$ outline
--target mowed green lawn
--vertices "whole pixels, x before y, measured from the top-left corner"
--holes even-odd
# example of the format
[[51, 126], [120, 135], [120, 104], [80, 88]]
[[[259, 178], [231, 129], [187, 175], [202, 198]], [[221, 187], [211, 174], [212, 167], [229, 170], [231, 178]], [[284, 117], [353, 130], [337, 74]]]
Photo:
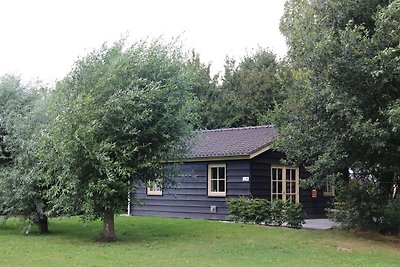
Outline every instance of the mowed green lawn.
[[372, 240], [347, 231], [335, 230], [300, 230], [217, 222], [202, 220], [174, 219], [154, 217], [129, 217], [121, 216], [116, 218], [116, 229], [119, 241], [115, 243], [99, 243], [94, 240], [102, 226], [101, 222], [83, 222], [78, 218], [54, 219], [50, 221], [51, 235], [37, 235], [34, 228], [28, 236], [21, 233], [21, 223], [17, 220], [10, 220], [4, 225], [0, 225], [0, 266], [400, 266], [400, 244], [395, 241]]

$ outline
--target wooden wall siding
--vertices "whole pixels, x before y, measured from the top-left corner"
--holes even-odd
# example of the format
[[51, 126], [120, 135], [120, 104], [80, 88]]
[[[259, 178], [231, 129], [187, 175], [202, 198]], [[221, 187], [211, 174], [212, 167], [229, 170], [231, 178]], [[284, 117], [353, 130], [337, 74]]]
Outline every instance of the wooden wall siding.
[[[300, 202], [303, 206], [303, 210], [305, 211], [307, 219], [308, 218], [322, 218], [326, 217], [326, 213], [325, 209], [329, 206], [330, 197], [324, 197], [323, 194], [323, 190], [317, 190], [317, 198], [312, 198], [312, 191], [311, 193], [312, 188], [300, 188]], [[300, 167], [300, 180], [308, 178], [309, 174], [305, 169], [303, 166], [301, 169]]]
[[[250, 176], [250, 160], [239, 161], [185, 163], [181, 166], [182, 175], [177, 178], [178, 183], [178, 188], [165, 189], [162, 196], [147, 196], [145, 188], [139, 189], [136, 193], [136, 197], [143, 200], [145, 204], [144, 206], [131, 205], [131, 213], [134, 215], [142, 215], [189, 218], [198, 218], [224, 220], [228, 214], [226, 200], [231, 197], [246, 196], [250, 196], [250, 183], [241, 181], [243, 176]], [[226, 164], [227, 168], [227, 197], [207, 197], [207, 173], [209, 164]], [[211, 213], [210, 211], [211, 206], [217, 206], [217, 213]]]
[[326, 213], [325, 209], [330, 206], [329, 205], [330, 199], [329, 197], [324, 197], [323, 194], [323, 190], [318, 190], [317, 193], [317, 198], [312, 198], [311, 195], [311, 189], [300, 189], [300, 201], [302, 204], [307, 218], [324, 218], [326, 217]]
[[271, 198], [271, 164], [280, 164], [280, 160], [283, 156], [283, 154], [275, 151], [268, 151], [256, 157], [251, 160], [251, 194], [253, 197], [262, 198], [270, 200]]
[[[271, 164], [281, 164], [280, 161], [284, 155], [282, 153], [274, 151], [267, 151], [251, 160], [251, 180], [250, 191], [252, 196], [269, 200], [271, 200]], [[324, 197], [322, 190], [318, 190], [318, 198], [311, 198], [311, 189], [306, 189], [300, 188], [300, 202], [303, 206], [303, 210], [305, 211], [307, 218], [319, 218], [327, 216], [325, 210], [329, 205], [330, 198]], [[309, 175], [303, 167], [300, 167], [300, 179], [306, 179]]]

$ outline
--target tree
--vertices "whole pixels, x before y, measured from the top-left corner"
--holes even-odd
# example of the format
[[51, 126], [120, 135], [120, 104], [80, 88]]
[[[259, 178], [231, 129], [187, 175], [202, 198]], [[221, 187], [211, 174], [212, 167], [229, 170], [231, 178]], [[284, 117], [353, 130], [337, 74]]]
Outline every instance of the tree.
[[45, 125], [46, 119], [41, 111], [41, 107], [43, 99], [43, 91], [38, 84], [23, 85], [18, 77], [6, 75], [0, 78], [0, 101], [3, 105], [0, 113], [0, 214], [7, 216], [21, 216], [29, 221], [29, 226], [33, 223], [37, 224], [39, 228], [39, 232], [43, 234], [48, 232], [47, 212], [48, 208], [46, 199], [44, 195], [45, 189], [41, 185], [41, 180], [36, 169], [37, 160], [34, 154], [34, 150], [37, 144], [35, 135], [38, 129]]
[[353, 170], [353, 176], [363, 179], [371, 179], [379, 183], [386, 197], [399, 180], [400, 141], [398, 127], [398, 106], [400, 94], [399, 62], [400, 40], [400, 1], [381, 1], [375, 0], [361, 1], [321, 1], [291, 0], [286, 3], [284, 16], [281, 21], [281, 29], [287, 38], [289, 49], [288, 58], [291, 65], [294, 81], [287, 100], [273, 111], [272, 118], [280, 134], [275, 146], [287, 154], [288, 161], [305, 164], [312, 175], [312, 183], [322, 183], [324, 179], [333, 178], [344, 180], [349, 179], [349, 169]]
[[278, 69], [279, 65], [274, 54], [267, 50], [260, 48], [252, 54], [245, 56], [237, 65], [235, 60], [231, 58], [226, 58], [225, 71], [221, 88], [221, 96], [218, 104], [222, 111], [223, 117], [220, 121], [220, 127], [229, 127], [250, 126], [259, 125], [265, 123], [265, 116], [269, 110], [273, 108], [276, 103], [282, 102], [284, 94], [278, 75]]
[[214, 129], [220, 126], [220, 120], [219, 120], [221, 112], [220, 107], [220, 102], [221, 92], [218, 86], [218, 75], [211, 76], [210, 70], [211, 64], [207, 65], [201, 62], [200, 55], [193, 50], [190, 57], [187, 60], [186, 69], [187, 67], [187, 72], [191, 74], [192, 85], [191, 88], [192, 92], [196, 97], [198, 101], [198, 109], [196, 112], [199, 117], [199, 128]]
[[127, 192], [141, 184], [162, 178], [164, 183], [168, 182], [167, 169], [163, 168], [160, 162], [177, 156], [183, 151], [185, 137], [191, 132], [191, 123], [195, 121], [195, 115], [191, 110], [196, 109], [191, 92], [190, 76], [185, 70], [186, 60], [175, 43], [165, 44], [159, 40], [151, 42], [140, 42], [128, 47], [121, 41], [109, 47], [105, 45], [79, 60], [69, 75], [57, 85], [55, 90], [52, 94], [49, 109], [50, 125], [42, 136], [43, 144], [37, 155], [47, 170], [46, 179], [50, 187], [49, 194], [54, 209], [65, 207], [72, 213], [79, 212], [87, 219], [103, 219], [103, 231], [99, 240], [108, 241], [115, 241], [114, 214], [123, 212], [126, 208]]
[[282, 83], [287, 77], [285, 76], [287, 72], [284, 62], [278, 62], [274, 54], [267, 50], [260, 48], [252, 54], [246, 55], [238, 64], [234, 58], [227, 57], [225, 63], [225, 69], [224, 76], [215, 75], [211, 78], [210, 69], [210, 65], [203, 64], [200, 59], [200, 55], [192, 51], [192, 56], [188, 59], [187, 66], [188, 72], [192, 74], [192, 91], [199, 101], [199, 109], [197, 112], [200, 118], [200, 128], [213, 129], [219, 128], [258, 125], [266, 123], [266, 115], [271, 108], [277, 103], [281, 103], [286, 94]]

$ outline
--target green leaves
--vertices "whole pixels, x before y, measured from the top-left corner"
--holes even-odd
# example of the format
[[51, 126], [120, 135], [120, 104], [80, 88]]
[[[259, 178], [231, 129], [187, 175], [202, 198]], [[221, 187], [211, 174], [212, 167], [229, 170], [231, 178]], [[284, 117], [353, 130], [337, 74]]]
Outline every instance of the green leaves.
[[43, 92], [39, 84], [23, 85], [17, 77], [7, 75], [0, 78], [0, 98], [3, 108], [0, 113], [0, 214], [7, 216], [12, 216], [17, 215], [29, 220], [34, 223], [43, 218], [48, 210], [47, 201], [43, 194], [44, 188], [41, 183], [41, 178], [36, 171], [37, 161], [34, 152], [38, 145], [36, 134], [41, 127], [46, 123], [46, 116], [42, 112]]
[[252, 54], [246, 55], [237, 65], [234, 59], [227, 58], [225, 65], [225, 72], [222, 78], [223, 82], [219, 87], [215, 99], [211, 100], [209, 105], [213, 112], [209, 121], [216, 120], [211, 126], [215, 128], [229, 127], [250, 126], [258, 125], [265, 123], [264, 118], [266, 114], [275, 104], [275, 102], [281, 102], [284, 95], [284, 91], [281, 84], [282, 72], [279, 78], [277, 73], [278, 63], [273, 52], [260, 48]]
[[287, 202], [277, 199], [272, 202], [262, 199], [255, 198], [251, 199], [244, 197], [239, 198], [231, 198], [228, 202], [229, 219], [236, 221], [234, 222], [254, 223], [258, 224], [265, 223], [265, 225], [269, 225], [280, 226], [286, 222], [288, 227], [297, 228], [301, 228], [304, 223], [304, 219], [305, 215], [302, 209], [302, 204]]
[[[114, 212], [123, 212], [126, 207], [127, 196], [129, 189], [149, 180], [153, 180], [164, 175], [159, 161], [178, 157], [183, 151], [185, 138], [191, 131], [191, 122], [195, 123], [195, 113], [187, 112], [192, 104], [191, 75], [186, 68], [186, 59], [177, 46], [156, 41], [150, 42], [140, 42], [128, 47], [121, 41], [109, 47], [104, 46], [77, 62], [72, 72], [60, 83], [52, 94], [49, 109], [51, 122], [42, 137], [44, 146], [39, 156], [47, 173], [46, 181], [51, 187], [50, 193], [53, 204], [59, 208], [61, 203], [76, 207], [72, 211], [78, 212], [89, 218], [101, 218], [106, 207]], [[65, 192], [62, 188], [69, 188], [70, 192]]]
[[340, 177], [347, 180], [349, 168], [363, 176], [385, 181], [386, 190], [390, 191], [390, 187], [396, 182], [400, 173], [396, 162], [400, 160], [398, 150], [400, 143], [399, 134], [397, 130], [397, 103], [400, 96], [399, 69], [399, 12], [400, 1], [379, 1], [375, 0], [363, 1], [311, 1], [294, 0], [287, 3], [280, 27], [287, 38], [289, 47], [288, 59], [292, 67], [293, 79], [286, 101], [272, 113], [271, 117], [280, 134], [275, 146], [286, 153], [289, 162], [305, 164], [313, 180], [321, 183], [329, 177]]

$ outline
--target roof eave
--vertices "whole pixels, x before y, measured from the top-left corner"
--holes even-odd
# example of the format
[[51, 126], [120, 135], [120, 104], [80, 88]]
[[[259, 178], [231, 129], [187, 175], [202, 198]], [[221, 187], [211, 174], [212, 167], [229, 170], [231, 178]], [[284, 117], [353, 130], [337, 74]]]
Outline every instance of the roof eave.
[[257, 149], [253, 151], [250, 155], [250, 159], [251, 159], [267, 151], [272, 149], [271, 145], [269, 144], [268, 144], [263, 147]]
[[259, 148], [255, 150], [249, 154], [243, 155], [238, 155], [218, 156], [198, 157], [187, 158], [181, 159], [176, 160], [162, 161], [162, 163], [166, 163], [187, 162], [197, 162], [214, 161], [218, 161], [239, 160], [246, 160], [251, 159], [271, 149], [271, 146], [267, 145], [266, 146]]

